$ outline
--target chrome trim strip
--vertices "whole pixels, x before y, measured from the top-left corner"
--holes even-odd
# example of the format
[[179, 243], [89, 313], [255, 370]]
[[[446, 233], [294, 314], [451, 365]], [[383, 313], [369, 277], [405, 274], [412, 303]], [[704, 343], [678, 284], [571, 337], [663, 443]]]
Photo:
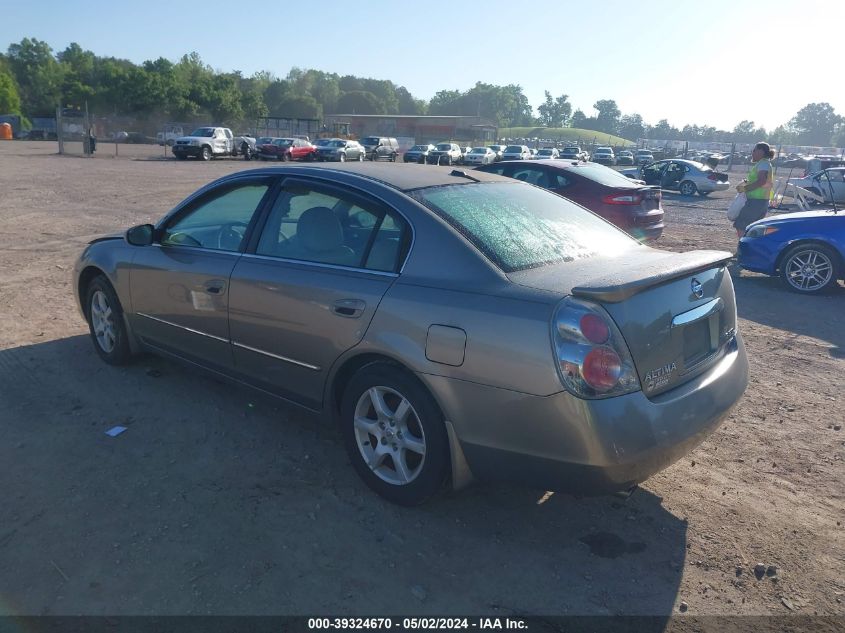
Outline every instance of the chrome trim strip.
[[190, 328], [180, 325], [140, 312], [134, 313], [139, 316], [171, 326], [183, 330], [228, 344], [231, 342], [227, 339], [213, 335]]
[[325, 268], [350, 272], [358, 272], [393, 278], [399, 277], [399, 274], [385, 271], [380, 271], [356, 267], [328, 264], [317, 262], [312, 262], [305, 260], [300, 260], [255, 254], [244, 253], [241, 258], [264, 260], [276, 262], [299, 264], [321, 268]]
[[279, 360], [316, 371], [320, 371], [320, 367], [285, 357], [233, 341], [232, 344], [237, 347], [260, 354]]
[[179, 249], [186, 249], [186, 252], [196, 252], [231, 256], [236, 258], [242, 255], [241, 251], [234, 251], [219, 249], [214, 249], [210, 248], [184, 245], [162, 244], [157, 242], [150, 245], [162, 250]]
[[673, 318], [671, 324], [671, 328], [687, 325], [706, 318], [723, 309], [723, 300], [718, 297], [698, 307], [678, 315]]

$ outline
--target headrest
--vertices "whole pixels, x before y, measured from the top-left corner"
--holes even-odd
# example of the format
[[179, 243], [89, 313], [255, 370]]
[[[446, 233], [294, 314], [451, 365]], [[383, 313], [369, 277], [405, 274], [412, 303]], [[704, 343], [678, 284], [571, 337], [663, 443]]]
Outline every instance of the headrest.
[[343, 244], [343, 231], [340, 222], [332, 210], [327, 207], [315, 207], [305, 211], [299, 219], [297, 227], [297, 237], [303, 247], [312, 252], [321, 252], [335, 249]]

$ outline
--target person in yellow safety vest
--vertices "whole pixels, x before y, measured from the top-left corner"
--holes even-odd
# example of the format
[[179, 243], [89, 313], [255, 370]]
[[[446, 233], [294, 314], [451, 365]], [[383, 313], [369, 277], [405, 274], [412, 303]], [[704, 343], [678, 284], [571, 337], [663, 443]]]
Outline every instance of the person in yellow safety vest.
[[743, 236], [748, 225], [763, 218], [767, 213], [773, 185], [773, 167], [771, 161], [776, 154], [767, 143], [761, 142], [756, 144], [752, 153], [752, 167], [746, 179], [736, 187], [737, 192], [746, 194], [748, 200], [733, 223], [739, 237]]

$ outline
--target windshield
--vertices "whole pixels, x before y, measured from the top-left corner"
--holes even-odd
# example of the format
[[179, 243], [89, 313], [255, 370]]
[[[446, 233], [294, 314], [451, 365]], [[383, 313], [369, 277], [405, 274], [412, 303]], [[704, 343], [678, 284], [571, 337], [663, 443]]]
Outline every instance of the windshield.
[[473, 148], [470, 152], [470, 153], [475, 154], [486, 154], [487, 152], [487, 148]]
[[566, 262], [598, 255], [611, 255], [638, 246], [638, 242], [601, 218], [561, 197], [544, 190], [519, 183], [480, 183], [476, 184], [430, 187], [412, 192], [413, 196], [447, 221], [504, 272], [508, 273], [559, 262]]
[[278, 138], [280, 139], [275, 139], [273, 142], [274, 145], [281, 146], [291, 145], [293, 143], [293, 139], [285, 138]]
[[414, 145], [410, 151], [426, 151], [428, 150], [428, 146], [424, 145]]
[[505, 153], [522, 153], [523, 149], [521, 146], [509, 146], [504, 149]]
[[191, 136], [198, 137], [212, 137], [214, 132], [214, 128], [198, 128], [191, 133]]
[[331, 147], [337, 148], [345, 146], [346, 142], [342, 140], [338, 140], [336, 141], [332, 141], [327, 144]]
[[363, 139], [362, 139], [361, 143], [364, 145], [378, 145], [379, 141], [379, 137], [367, 137]]
[[538, 155], [551, 155], [553, 154], [553, 150], [551, 149], [542, 149], [538, 151]]
[[451, 144], [445, 143], [441, 143], [443, 144], [438, 144], [436, 147], [437, 150], [442, 151], [446, 151], [451, 150]]
[[580, 153], [580, 151], [581, 151], [579, 147], [568, 147], [563, 150], [563, 151], [567, 153]]
[[261, 137], [257, 139], [256, 144], [268, 144], [272, 142], [272, 137]]

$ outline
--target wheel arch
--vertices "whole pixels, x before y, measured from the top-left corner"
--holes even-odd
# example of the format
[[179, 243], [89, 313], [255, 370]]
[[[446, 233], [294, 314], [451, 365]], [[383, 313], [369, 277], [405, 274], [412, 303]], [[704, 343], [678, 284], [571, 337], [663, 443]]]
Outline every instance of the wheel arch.
[[82, 270], [79, 275], [77, 285], [77, 294], [81, 310], [86, 319], [88, 316], [88, 307], [85, 300], [88, 287], [93, 279], [99, 276], [105, 277], [114, 288], [114, 285], [104, 270], [97, 266], [90, 264]]
[[94, 264], [88, 264], [80, 273], [77, 282], [77, 293], [80, 309], [85, 320], [89, 318], [87, 302], [85, 300], [90, 283], [96, 278], [101, 276], [108, 282], [112, 289], [119, 304], [131, 352], [134, 354], [139, 352], [141, 348], [135, 336], [128, 318], [125, 306], [122, 304], [116, 283], [104, 269]]
[[784, 247], [777, 256], [774, 267], [774, 272], [779, 273], [784, 259], [787, 253], [797, 246], [813, 244], [823, 246], [832, 251], [835, 259], [834, 264], [836, 268], [835, 272], [838, 278], [845, 273], [845, 261], [836, 246], [819, 238], [801, 238], [788, 243]]
[[436, 394], [419, 374], [397, 359], [379, 352], [365, 352], [350, 357], [342, 361], [330, 378], [326, 391], [324, 410], [328, 413], [327, 417], [335, 423], [339, 422], [340, 406], [345, 388], [356, 372], [368, 365], [381, 362], [394, 365], [415, 379], [434, 401], [442, 414], [448, 438], [450, 471], [449, 478], [454, 491], [468, 486], [474, 479], [447, 411]]

